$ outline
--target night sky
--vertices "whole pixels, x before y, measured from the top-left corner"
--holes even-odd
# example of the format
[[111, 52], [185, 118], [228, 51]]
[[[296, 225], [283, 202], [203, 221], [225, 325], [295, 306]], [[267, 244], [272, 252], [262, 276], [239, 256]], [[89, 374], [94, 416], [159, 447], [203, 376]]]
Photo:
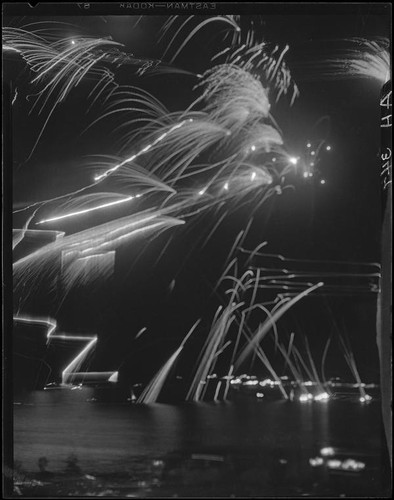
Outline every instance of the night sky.
[[[378, 15], [371, 3], [368, 9], [355, 6], [351, 14], [348, 6], [336, 6], [332, 13], [306, 15], [304, 7], [292, 5], [290, 13], [265, 14], [261, 5], [260, 34], [274, 44], [290, 44], [286, 59], [301, 93], [293, 107], [280, 103], [272, 111], [282, 130], [287, 150], [296, 156], [304, 154], [306, 141], [326, 137], [333, 150], [322, 153], [319, 175], [310, 182], [294, 179], [294, 189], [272, 198], [258, 210], [244, 246], [250, 250], [264, 240], [268, 241], [267, 252], [293, 258], [366, 262], [379, 262], [380, 256], [381, 200], [379, 162], [380, 85], [373, 80], [359, 79], [332, 81], [319, 80], [311, 69], [305, 70], [306, 62], [319, 60], [335, 40], [352, 37], [375, 38], [389, 35], [388, 16]], [[184, 373], [196, 357], [220, 298], [212, 292], [236, 235], [247, 225], [251, 206], [244, 206], [229, 216], [204, 248], [196, 245], [196, 239], [213, 215], [208, 213], [187, 232], [185, 226], [171, 229], [142, 249], [126, 245], [117, 251], [115, 277], [98, 290], [73, 292], [58, 310], [48, 294], [38, 293], [30, 305], [32, 312], [51, 315], [56, 311], [58, 323], [64, 331], [94, 331], [100, 336], [97, 353], [92, 365], [106, 370], [123, 366], [131, 380], [148, 379], [176, 348], [197, 318], [203, 318], [200, 337], [190, 342], [178, 367], [180, 373]], [[29, 113], [32, 104], [24, 98], [30, 93], [29, 72], [18, 56], [4, 59], [4, 79], [18, 89], [18, 100], [12, 109], [13, 133], [12, 167], [14, 208], [83, 187], [91, 179], [92, 170], [89, 164], [91, 155], [116, 154], [116, 137], [110, 133], [114, 124], [109, 118], [83, 133], [100, 111], [99, 105], [86, 114], [86, 96], [92, 87], [88, 80], [82, 83], [53, 114], [33, 155], [28, 158], [46, 114]], [[314, 353], [320, 357], [327, 336], [334, 331], [345, 333], [350, 339], [360, 370], [366, 381], [378, 379], [375, 320], [376, 295], [363, 297], [308, 298], [286, 314], [278, 326], [284, 337], [294, 331], [308, 336]], [[161, 16], [146, 16], [134, 27], [137, 18], [128, 16], [58, 16], [51, 19], [77, 25], [81, 33], [110, 37], [126, 45], [124, 49], [138, 56], [159, 58], [163, 46], [155, 45], [158, 30], [165, 18]], [[149, 90], [172, 111], [184, 108], [192, 101], [194, 78], [184, 75], [167, 75], [138, 78], [123, 67], [115, 72], [117, 82], [135, 84]], [[202, 72], [209, 67], [209, 59], [217, 50], [218, 32], [213, 23], [190, 44], [176, 62], [177, 66], [193, 72]], [[72, 232], [102, 221], [99, 215], [93, 214], [79, 223], [74, 220], [59, 222], [52, 229]], [[346, 375], [348, 369], [333, 348], [332, 359], [328, 361], [329, 375]], [[19, 26], [27, 22], [16, 15], [3, 18], [3, 25]], [[132, 341], [137, 332], [146, 325], [149, 331], [138, 341]], [[157, 258], [170, 236], [174, 236], [167, 250], [157, 264]], [[22, 227], [24, 217], [14, 216], [14, 227]], [[31, 23], [48, 18], [28, 16]]]

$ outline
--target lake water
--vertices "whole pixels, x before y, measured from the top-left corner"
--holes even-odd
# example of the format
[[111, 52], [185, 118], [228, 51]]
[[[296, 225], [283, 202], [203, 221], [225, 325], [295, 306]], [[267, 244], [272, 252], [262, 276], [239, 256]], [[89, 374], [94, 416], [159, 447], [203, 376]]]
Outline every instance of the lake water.
[[[21, 494], [54, 496], [58, 495], [157, 496], [296, 496], [385, 496], [388, 491], [388, 468], [380, 414], [380, 401], [363, 405], [355, 401], [335, 401], [303, 404], [299, 402], [245, 400], [232, 402], [165, 405], [106, 404], [88, 401], [94, 395], [91, 388], [80, 390], [36, 391], [28, 394], [14, 404], [14, 460], [20, 462], [26, 481], [19, 481]], [[350, 458], [364, 464], [362, 471], [346, 470], [334, 465]], [[46, 473], [38, 473], [38, 457], [47, 457]], [[72, 453], [78, 460], [75, 470], [67, 469], [66, 461]], [[324, 448], [332, 448], [327, 457], [320, 451]]]

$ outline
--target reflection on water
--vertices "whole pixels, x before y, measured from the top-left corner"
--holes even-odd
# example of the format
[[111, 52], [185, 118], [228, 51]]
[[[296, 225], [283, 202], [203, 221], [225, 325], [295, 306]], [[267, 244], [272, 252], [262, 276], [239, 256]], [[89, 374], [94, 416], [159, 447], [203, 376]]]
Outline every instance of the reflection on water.
[[[93, 393], [92, 389], [85, 388], [75, 391], [39, 391], [31, 393], [19, 404], [14, 406], [14, 456], [28, 476], [38, 472], [38, 458], [47, 457], [46, 476], [33, 476], [43, 484], [33, 486], [37, 494], [41, 488], [56, 487], [52, 494], [91, 494], [107, 490], [107, 494], [135, 494], [171, 496], [176, 493], [190, 496], [231, 495], [319, 494], [324, 495], [337, 494], [380, 495], [384, 493], [384, 446], [381, 428], [379, 404], [362, 405], [343, 401], [306, 405], [283, 401], [218, 403], [167, 405], [104, 404], [88, 402]], [[365, 468], [358, 471], [347, 471], [327, 467], [327, 460], [318, 459], [321, 450], [328, 447], [336, 451], [332, 461], [354, 459], [365, 464]], [[66, 462], [71, 453], [78, 458], [79, 479], [65, 481]]]

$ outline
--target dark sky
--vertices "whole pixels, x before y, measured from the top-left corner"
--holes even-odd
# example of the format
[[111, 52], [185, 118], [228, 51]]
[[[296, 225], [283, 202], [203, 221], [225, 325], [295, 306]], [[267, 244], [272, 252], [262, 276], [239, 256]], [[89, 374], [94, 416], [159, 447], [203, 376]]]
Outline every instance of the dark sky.
[[[327, 133], [333, 151], [322, 155], [319, 177], [311, 183], [295, 182], [296, 189], [277, 197], [257, 213], [247, 245], [251, 248], [267, 239], [269, 252], [296, 258], [379, 262], [381, 212], [379, 166], [379, 84], [369, 80], [313, 81], [301, 68], [306, 61], [319, 59], [329, 43], [339, 38], [388, 36], [388, 17], [375, 14], [371, 3], [369, 12], [356, 6], [351, 14], [347, 6], [342, 14], [339, 6], [331, 13], [304, 14], [305, 6], [279, 15], [262, 15], [260, 35], [273, 43], [290, 44], [287, 61], [302, 94], [291, 109], [280, 104], [273, 113], [283, 131], [288, 150], [301, 155], [307, 142], [314, 134]], [[199, 317], [205, 317], [206, 324], [219, 303], [211, 291], [235, 237], [248, 221], [248, 207], [244, 207], [228, 220], [204, 249], [195, 248], [195, 235], [192, 231], [183, 236], [181, 231], [164, 234], [147, 248], [134, 266], [129, 266], [137, 257], [135, 250], [126, 247], [117, 252], [117, 277], [100, 292], [71, 296], [58, 314], [59, 322], [65, 330], [81, 329], [99, 331], [101, 341], [96, 362], [102, 366], [115, 364], [122, 360], [149, 359], [146, 365], [158, 366], [176, 348], [186, 332]], [[81, 132], [91, 121], [95, 114], [86, 114], [84, 95], [89, 87], [88, 82], [75, 90], [53, 115], [33, 156], [26, 161], [43, 120], [34, 113], [27, 115], [30, 104], [23, 99], [28, 91], [28, 73], [21, 62], [13, 58], [5, 61], [5, 80], [11, 79], [21, 95], [13, 109], [13, 156], [14, 202], [16, 206], [66, 192], [84, 185], [92, 174], [86, 166], [88, 154], [117, 154], [105, 123], [81, 136]], [[308, 299], [288, 315], [281, 326], [286, 335], [293, 331], [306, 332], [316, 352], [320, 352], [324, 341], [335, 326], [347, 332], [365, 373], [369, 378], [376, 375], [375, 326], [375, 297], [364, 299]], [[59, 21], [74, 23], [82, 32], [102, 36], [109, 35], [137, 56], [160, 57], [154, 42], [164, 17], [144, 17], [134, 29], [135, 19], [128, 16], [50, 17]], [[189, 103], [194, 82], [188, 76], [171, 76], [141, 81], [143, 86], [163, 100], [170, 110], [182, 109]], [[213, 25], [190, 45], [176, 65], [197, 73], [206, 69], [217, 35]], [[137, 346], [130, 341], [140, 328], [148, 325], [151, 329], [150, 337]], [[160, 264], [154, 265], [158, 254], [170, 235], [177, 234]], [[136, 81], [123, 70], [117, 76], [125, 83]], [[68, 222], [59, 225], [56, 229], [71, 231], [77, 230]], [[9, 16], [14, 27], [23, 24], [18, 16]], [[176, 276], [175, 289], [170, 294], [169, 285]], [[323, 127], [314, 126], [325, 116]], [[318, 184], [321, 177], [327, 181], [325, 185]], [[15, 226], [24, 222], [15, 217]], [[47, 18], [34, 17], [31, 22]], [[190, 351], [191, 360], [197, 354]]]

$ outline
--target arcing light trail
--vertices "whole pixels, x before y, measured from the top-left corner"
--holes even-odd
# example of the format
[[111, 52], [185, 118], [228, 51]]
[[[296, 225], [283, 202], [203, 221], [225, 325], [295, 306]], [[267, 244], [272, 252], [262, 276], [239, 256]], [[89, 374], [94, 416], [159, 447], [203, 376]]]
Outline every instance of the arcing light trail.
[[[198, 32], [201, 29], [209, 23], [214, 22], [227, 24], [234, 28], [236, 32], [240, 32], [240, 28], [237, 22], [235, 21], [234, 16], [228, 15], [223, 16], [215, 16], [205, 19], [194, 28], [173, 56], [171, 60], [172, 63], [175, 59], [188, 43]], [[195, 16], [188, 16], [184, 22], [183, 17], [175, 16], [170, 16], [161, 29], [161, 36], [159, 40], [165, 36], [166, 34], [176, 22], [180, 18], [183, 22], [172, 38], [166, 45], [166, 49], [163, 55], [163, 58], [171, 47], [184, 27], [197, 17]]]

